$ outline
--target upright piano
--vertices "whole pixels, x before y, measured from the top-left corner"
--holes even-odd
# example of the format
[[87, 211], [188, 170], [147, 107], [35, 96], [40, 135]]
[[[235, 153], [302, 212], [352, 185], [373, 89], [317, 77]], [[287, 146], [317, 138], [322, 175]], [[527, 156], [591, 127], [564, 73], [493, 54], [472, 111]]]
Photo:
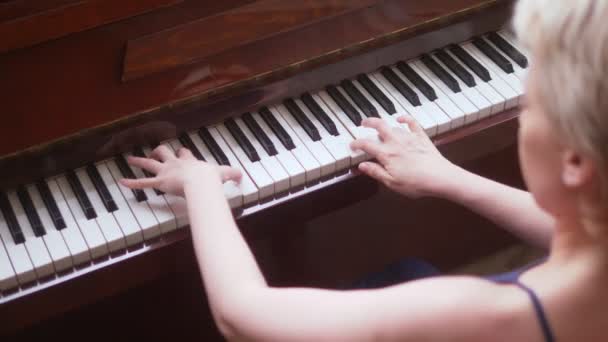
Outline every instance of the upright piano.
[[[358, 137], [376, 138], [375, 132], [360, 126], [363, 117], [377, 117], [398, 128], [397, 117], [411, 114], [448, 158], [463, 164], [515, 147], [518, 107], [528, 60], [508, 27], [513, 1], [493, 0], [309, 0], [209, 1], [187, 0], [55, 0], [51, 1], [11, 0], [0, 2], [0, 99], [2, 115], [0, 154], [0, 333], [20, 329], [36, 322], [124, 290], [168, 272], [190, 246], [183, 199], [152, 189], [132, 191], [117, 183], [120, 178], [143, 178], [149, 174], [126, 163], [127, 155], [146, 156], [161, 143], [173, 150], [187, 146], [197, 158], [218, 165], [230, 165], [243, 171], [243, 182], [224, 184], [227, 199], [245, 235], [273, 234], [273, 227], [306, 220], [337, 210], [377, 193], [378, 185], [355, 172], [356, 165], [369, 157], [349, 149], [349, 142]], [[517, 163], [512, 153], [506, 163]]]

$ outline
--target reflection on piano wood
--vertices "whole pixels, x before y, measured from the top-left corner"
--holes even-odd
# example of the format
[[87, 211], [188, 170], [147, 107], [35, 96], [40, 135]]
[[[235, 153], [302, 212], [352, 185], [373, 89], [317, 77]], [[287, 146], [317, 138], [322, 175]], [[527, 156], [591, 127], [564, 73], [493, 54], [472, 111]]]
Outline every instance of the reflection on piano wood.
[[[117, 183], [120, 178], [146, 178], [146, 171], [126, 165], [128, 155], [146, 156], [160, 143], [175, 151], [184, 145], [199, 159], [215, 164], [236, 166], [244, 173], [242, 182], [224, 184], [226, 198], [247, 234], [261, 234], [276, 222], [302, 222], [370, 196], [376, 190], [375, 183], [354, 174], [353, 168], [368, 157], [348, 147], [355, 138], [377, 139], [375, 132], [359, 125], [363, 117], [379, 117], [392, 127], [403, 127], [395, 118], [411, 114], [448, 157], [463, 163], [514, 145], [517, 111], [528, 61], [512, 35], [502, 28], [509, 14], [509, 1], [437, 1], [422, 5], [412, 1], [357, 2], [333, 1], [334, 11], [313, 11], [322, 2], [306, 1], [290, 11], [312, 11], [297, 18], [302, 21], [280, 33], [268, 36], [269, 26], [260, 29], [262, 35], [208, 54], [194, 49], [181, 61], [137, 73], [137, 81], [117, 74], [120, 47], [128, 40], [198, 18], [231, 11], [265, 17], [264, 25], [273, 25], [271, 1], [260, 1], [241, 8], [236, 0], [224, 5], [201, 5], [189, 0], [166, 9], [166, 21], [152, 20], [164, 16], [159, 11], [1, 55], [0, 65], [8, 66], [8, 77], [0, 81], [7, 90], [5, 109], [24, 116], [9, 117], [5, 135], [11, 143], [0, 146], [0, 187], [0, 313], [7, 331], [124, 289], [168, 271], [188, 236], [184, 200], [152, 189], [132, 191]], [[59, 300], [57, 296], [109, 277], [108, 287], [100, 293], [77, 293], [71, 303]], [[76, 47], [92, 53], [90, 66], [84, 54], [58, 68], [52, 64]], [[35, 125], [23, 133], [19, 125], [38, 121], [34, 117], [44, 110], [50, 125]], [[34, 57], [46, 56], [50, 62], [36, 71], [25, 71]], [[24, 317], [15, 313], [42, 304], [49, 308]], [[24, 83], [33, 86], [26, 94], [39, 94], [25, 102]], [[142, 40], [153, 45], [162, 35]], [[239, 37], [238, 27], [225, 27]], [[57, 73], [66, 77], [60, 82]]]

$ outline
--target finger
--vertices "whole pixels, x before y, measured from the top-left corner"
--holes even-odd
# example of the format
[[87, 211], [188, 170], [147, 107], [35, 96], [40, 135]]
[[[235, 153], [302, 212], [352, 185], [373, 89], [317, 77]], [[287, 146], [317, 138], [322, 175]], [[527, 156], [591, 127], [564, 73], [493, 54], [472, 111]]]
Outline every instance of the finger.
[[404, 115], [397, 118], [398, 123], [403, 123], [407, 124], [410, 130], [411, 131], [417, 133], [424, 132], [423, 128], [422, 128], [414, 118], [408, 115]]
[[156, 178], [147, 178], [135, 179], [123, 178], [119, 180], [122, 185], [131, 189], [157, 188], [158, 188], [160, 181]]
[[190, 150], [184, 147], [181, 147], [177, 152], [177, 157], [181, 159], [189, 160], [192, 159], [192, 160], [195, 159], [195, 158]]
[[362, 126], [372, 128], [377, 130], [381, 140], [385, 141], [393, 136], [393, 133], [390, 126], [385, 122], [379, 118], [366, 118], [361, 121]]
[[161, 168], [162, 167], [162, 163], [154, 159], [133, 156], [129, 156], [128, 158], [128, 162], [130, 165], [144, 169], [154, 174], [157, 174]]
[[222, 180], [222, 182], [225, 182], [231, 180], [236, 182], [239, 183], [242, 177], [242, 174], [240, 170], [229, 166], [220, 166], [219, 169]]
[[159, 160], [163, 162], [167, 161], [167, 160], [175, 158], [175, 155], [173, 151], [166, 146], [164, 145], [160, 145], [154, 149], [149, 157]]
[[357, 139], [351, 142], [350, 146], [352, 150], [361, 150], [365, 152], [372, 157], [381, 161], [382, 157], [385, 153], [382, 143], [368, 139], [362, 138], [364, 139]]
[[387, 186], [393, 182], [393, 178], [380, 164], [373, 162], [364, 162], [360, 163], [358, 167], [360, 171], [369, 176], [381, 182]]

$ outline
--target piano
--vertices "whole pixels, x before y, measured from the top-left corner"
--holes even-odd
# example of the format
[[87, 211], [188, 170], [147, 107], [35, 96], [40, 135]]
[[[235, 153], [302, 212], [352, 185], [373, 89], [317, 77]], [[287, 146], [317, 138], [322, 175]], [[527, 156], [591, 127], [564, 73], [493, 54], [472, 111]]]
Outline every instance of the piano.
[[377, 138], [375, 132], [359, 125], [363, 117], [377, 117], [398, 128], [397, 117], [410, 114], [449, 158], [463, 164], [515, 146], [517, 117], [528, 59], [507, 26], [513, 1], [490, 0], [366, 1], [362, 0], [244, 1], [147, 0], [128, 5], [122, 1], [64, 0], [42, 3], [16, 0], [0, 3], [0, 85], [3, 116], [0, 172], [0, 333], [14, 331], [166, 273], [189, 247], [188, 223], [183, 199], [152, 189], [130, 190], [117, 183], [120, 178], [145, 178], [148, 173], [125, 163], [128, 155], [146, 156], [160, 143], [174, 150], [187, 146], [198, 159], [220, 165], [230, 165], [243, 171], [243, 182], [224, 184], [226, 197], [246, 235], [269, 234], [281, 222], [303, 221], [346, 206], [378, 192], [378, 185], [353, 171], [357, 164], [369, 157], [348, 147], [354, 138]]

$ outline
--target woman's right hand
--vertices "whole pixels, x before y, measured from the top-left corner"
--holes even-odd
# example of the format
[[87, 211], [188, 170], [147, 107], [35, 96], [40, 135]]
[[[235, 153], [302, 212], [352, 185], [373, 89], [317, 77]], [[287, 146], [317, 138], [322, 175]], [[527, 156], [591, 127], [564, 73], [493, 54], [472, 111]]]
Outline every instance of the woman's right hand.
[[363, 150], [378, 162], [367, 161], [359, 164], [359, 170], [382, 183], [392, 190], [412, 198], [427, 196], [439, 196], [448, 184], [453, 184], [458, 173], [461, 169], [443, 157], [421, 127], [410, 117], [404, 116], [397, 119], [401, 123], [407, 123], [409, 130], [391, 127], [381, 119], [375, 118], [367, 118], [363, 120], [362, 125], [377, 130], [381, 141], [376, 141], [369, 139], [357, 139], [351, 143], [351, 149], [356, 150]]

